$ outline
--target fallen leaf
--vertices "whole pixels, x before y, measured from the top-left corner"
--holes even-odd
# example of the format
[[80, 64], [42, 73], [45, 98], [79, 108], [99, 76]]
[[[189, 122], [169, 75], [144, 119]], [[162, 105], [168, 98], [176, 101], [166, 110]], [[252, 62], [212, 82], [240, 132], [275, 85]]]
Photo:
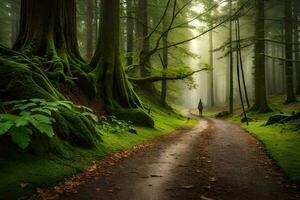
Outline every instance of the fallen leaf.
[[187, 185], [185, 186], [181, 186], [182, 189], [191, 189], [195, 186], [191, 185]]
[[203, 195], [201, 197], [202, 200], [214, 200], [211, 198], [209, 198]]

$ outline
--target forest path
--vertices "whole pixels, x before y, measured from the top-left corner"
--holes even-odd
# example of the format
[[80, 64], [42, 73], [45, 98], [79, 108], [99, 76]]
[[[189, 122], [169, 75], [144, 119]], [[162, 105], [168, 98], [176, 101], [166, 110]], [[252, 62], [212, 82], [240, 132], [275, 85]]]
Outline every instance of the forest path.
[[239, 127], [224, 121], [213, 119], [203, 119], [198, 125], [191, 129], [177, 131], [167, 138], [160, 140], [152, 146], [139, 152], [131, 157], [124, 159], [109, 169], [110, 175], [102, 176], [95, 180], [87, 183], [80, 188], [77, 193], [62, 197], [61, 199], [73, 199], [136, 200], [165, 200], [169, 199], [190, 200], [196, 199], [209, 200], [213, 199], [218, 200], [277, 200], [300, 199], [294, 190], [264, 152], [261, 144], [255, 139]]

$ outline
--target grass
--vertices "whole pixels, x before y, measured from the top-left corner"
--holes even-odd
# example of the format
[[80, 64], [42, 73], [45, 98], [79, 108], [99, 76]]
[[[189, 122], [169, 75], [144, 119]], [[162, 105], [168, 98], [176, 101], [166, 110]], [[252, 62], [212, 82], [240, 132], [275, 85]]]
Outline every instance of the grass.
[[[2, 160], [0, 158], [0, 199], [15, 199], [20, 197], [29, 196], [35, 192], [38, 187], [51, 187], [66, 177], [70, 177], [76, 173], [81, 171], [94, 160], [98, 160], [122, 150], [130, 148], [136, 145], [163, 135], [183, 126], [193, 126], [196, 122], [196, 121], [185, 118], [173, 112], [162, 109], [149, 101], [147, 97], [143, 99], [151, 108], [151, 114], [155, 121], [155, 128], [136, 127], [138, 135], [126, 132], [114, 134], [110, 133], [106, 133], [102, 136], [103, 142], [99, 142], [96, 148], [92, 149], [84, 149], [65, 145], [63, 155], [59, 156], [50, 155], [52, 156], [43, 157], [30, 155], [25, 155], [10, 159]], [[23, 188], [21, 187], [22, 183], [29, 184]]]
[[248, 127], [240, 122], [241, 117], [238, 115], [236, 115], [230, 119], [232, 122], [240, 124], [243, 128], [249, 132], [264, 144], [267, 152], [273, 159], [275, 162], [292, 181], [299, 184], [300, 182], [300, 130], [295, 130], [295, 125], [291, 124], [277, 124], [269, 126], [265, 126], [266, 123], [269, 117], [273, 115], [280, 114], [280, 112], [284, 112], [286, 114], [290, 114], [294, 111], [300, 111], [300, 103], [297, 103], [285, 105], [283, 103], [283, 97], [273, 97], [270, 102], [273, 112], [265, 114], [259, 114], [251, 112], [247, 116], [256, 121], [250, 123]]

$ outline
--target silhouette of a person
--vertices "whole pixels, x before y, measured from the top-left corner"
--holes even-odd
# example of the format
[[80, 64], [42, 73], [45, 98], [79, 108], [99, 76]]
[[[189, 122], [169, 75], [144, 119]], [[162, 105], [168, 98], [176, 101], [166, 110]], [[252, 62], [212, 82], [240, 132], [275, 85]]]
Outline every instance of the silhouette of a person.
[[202, 117], [203, 113], [203, 104], [201, 98], [198, 104], [199, 116]]

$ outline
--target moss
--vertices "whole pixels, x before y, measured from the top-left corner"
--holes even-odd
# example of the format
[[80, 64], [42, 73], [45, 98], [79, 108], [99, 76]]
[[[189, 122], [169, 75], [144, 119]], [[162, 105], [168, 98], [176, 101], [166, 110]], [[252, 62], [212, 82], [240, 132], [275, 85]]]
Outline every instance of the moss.
[[240, 122], [240, 116], [233, 116], [230, 120], [241, 125], [244, 129], [248, 131], [255, 137], [263, 143], [267, 152], [272, 157], [275, 162], [285, 173], [291, 180], [297, 183], [300, 183], [300, 136], [299, 129], [297, 130], [294, 124], [275, 124], [268, 126], [265, 126], [270, 116], [281, 114], [282, 112], [286, 114], [292, 114], [293, 111], [300, 109], [300, 103], [295, 103], [291, 105], [287, 105], [283, 104], [282, 98], [271, 99], [270, 104], [273, 108], [273, 112], [269, 113], [265, 113], [249, 112], [247, 116], [255, 120], [250, 123], [248, 127]]
[[115, 108], [111, 108], [107, 107], [108, 111], [111, 115], [117, 116], [116, 117], [123, 120], [132, 121], [133, 123], [138, 125], [150, 127], [154, 127], [154, 121], [151, 117], [151, 116], [147, 114], [144, 110], [140, 109], [133, 109]]

